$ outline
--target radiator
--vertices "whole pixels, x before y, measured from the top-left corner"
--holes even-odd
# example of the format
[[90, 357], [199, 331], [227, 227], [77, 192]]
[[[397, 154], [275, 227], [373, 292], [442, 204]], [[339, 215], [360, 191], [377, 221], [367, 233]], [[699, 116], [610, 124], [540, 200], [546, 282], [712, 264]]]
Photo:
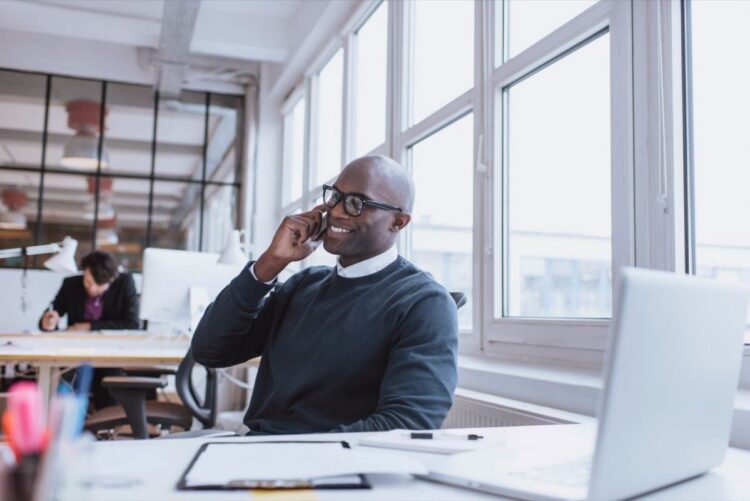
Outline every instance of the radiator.
[[457, 389], [454, 395], [454, 403], [444, 423], [443, 428], [505, 427], [512, 426], [556, 424], [583, 422], [591, 420], [591, 418], [567, 412], [477, 392], [461, 389]]

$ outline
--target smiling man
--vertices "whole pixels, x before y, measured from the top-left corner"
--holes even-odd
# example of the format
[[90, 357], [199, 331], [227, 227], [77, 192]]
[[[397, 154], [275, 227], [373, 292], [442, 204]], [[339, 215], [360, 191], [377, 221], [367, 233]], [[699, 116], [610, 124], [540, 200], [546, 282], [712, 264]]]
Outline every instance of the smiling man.
[[[439, 428], [450, 408], [457, 379], [456, 358], [458, 328], [456, 307], [448, 292], [428, 275], [397, 254], [396, 243], [399, 232], [409, 224], [414, 197], [413, 184], [402, 168], [388, 157], [372, 156], [354, 160], [342, 171], [333, 186], [323, 186], [324, 203], [309, 212], [285, 217], [267, 250], [224, 289], [205, 312], [191, 343], [195, 360], [209, 367], [226, 367], [263, 355], [251, 400], [244, 422], [253, 433], [299, 433], [329, 431], [377, 431], [397, 428], [420, 429]], [[340, 257], [335, 267], [318, 266], [305, 269], [281, 284], [275, 278], [286, 266], [309, 256], [322, 243], [327, 251]]]

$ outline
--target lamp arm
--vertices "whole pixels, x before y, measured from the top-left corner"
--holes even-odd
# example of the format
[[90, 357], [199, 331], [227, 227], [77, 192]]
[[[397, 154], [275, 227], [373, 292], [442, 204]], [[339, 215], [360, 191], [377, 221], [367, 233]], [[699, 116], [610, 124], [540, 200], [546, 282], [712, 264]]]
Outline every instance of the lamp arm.
[[61, 248], [60, 243], [51, 243], [42, 245], [23, 247], [0, 250], [0, 259], [4, 259], [22, 256], [25, 255], [35, 255], [59, 252]]

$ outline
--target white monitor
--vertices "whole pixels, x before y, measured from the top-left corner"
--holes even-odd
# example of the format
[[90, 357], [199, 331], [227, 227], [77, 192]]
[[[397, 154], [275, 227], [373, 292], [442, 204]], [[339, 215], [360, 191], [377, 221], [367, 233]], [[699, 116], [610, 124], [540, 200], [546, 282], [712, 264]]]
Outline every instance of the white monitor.
[[146, 248], [143, 257], [143, 282], [140, 306], [140, 318], [149, 321], [149, 330], [155, 325], [169, 325], [173, 327], [186, 328], [193, 327], [205, 308], [232, 279], [238, 274], [245, 264], [233, 265], [217, 264], [218, 254], [151, 248]]

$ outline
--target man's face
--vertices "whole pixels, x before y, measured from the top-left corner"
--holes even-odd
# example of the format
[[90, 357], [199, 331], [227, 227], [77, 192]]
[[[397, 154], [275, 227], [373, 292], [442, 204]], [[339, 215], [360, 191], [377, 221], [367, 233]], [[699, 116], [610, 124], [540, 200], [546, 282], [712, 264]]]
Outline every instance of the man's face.
[[[329, 253], [341, 256], [341, 262], [345, 267], [377, 255], [389, 249], [394, 244], [397, 233], [391, 230], [393, 226], [394, 218], [397, 212], [375, 208], [370, 206], [364, 206], [360, 215], [355, 217], [345, 213], [342, 200], [333, 208], [328, 210], [328, 229], [325, 234], [323, 246]], [[344, 170], [333, 186], [343, 193], [354, 193], [365, 196], [363, 197], [378, 202], [395, 203], [387, 198], [386, 190], [379, 189], [378, 184], [369, 181], [365, 172], [361, 170]]]
[[88, 268], [85, 268], [83, 276], [83, 284], [88, 296], [91, 297], [96, 297], [100, 296], [105, 293], [108, 289], [110, 284], [108, 283], [102, 284], [104, 285], [97, 284], [93, 276]]

